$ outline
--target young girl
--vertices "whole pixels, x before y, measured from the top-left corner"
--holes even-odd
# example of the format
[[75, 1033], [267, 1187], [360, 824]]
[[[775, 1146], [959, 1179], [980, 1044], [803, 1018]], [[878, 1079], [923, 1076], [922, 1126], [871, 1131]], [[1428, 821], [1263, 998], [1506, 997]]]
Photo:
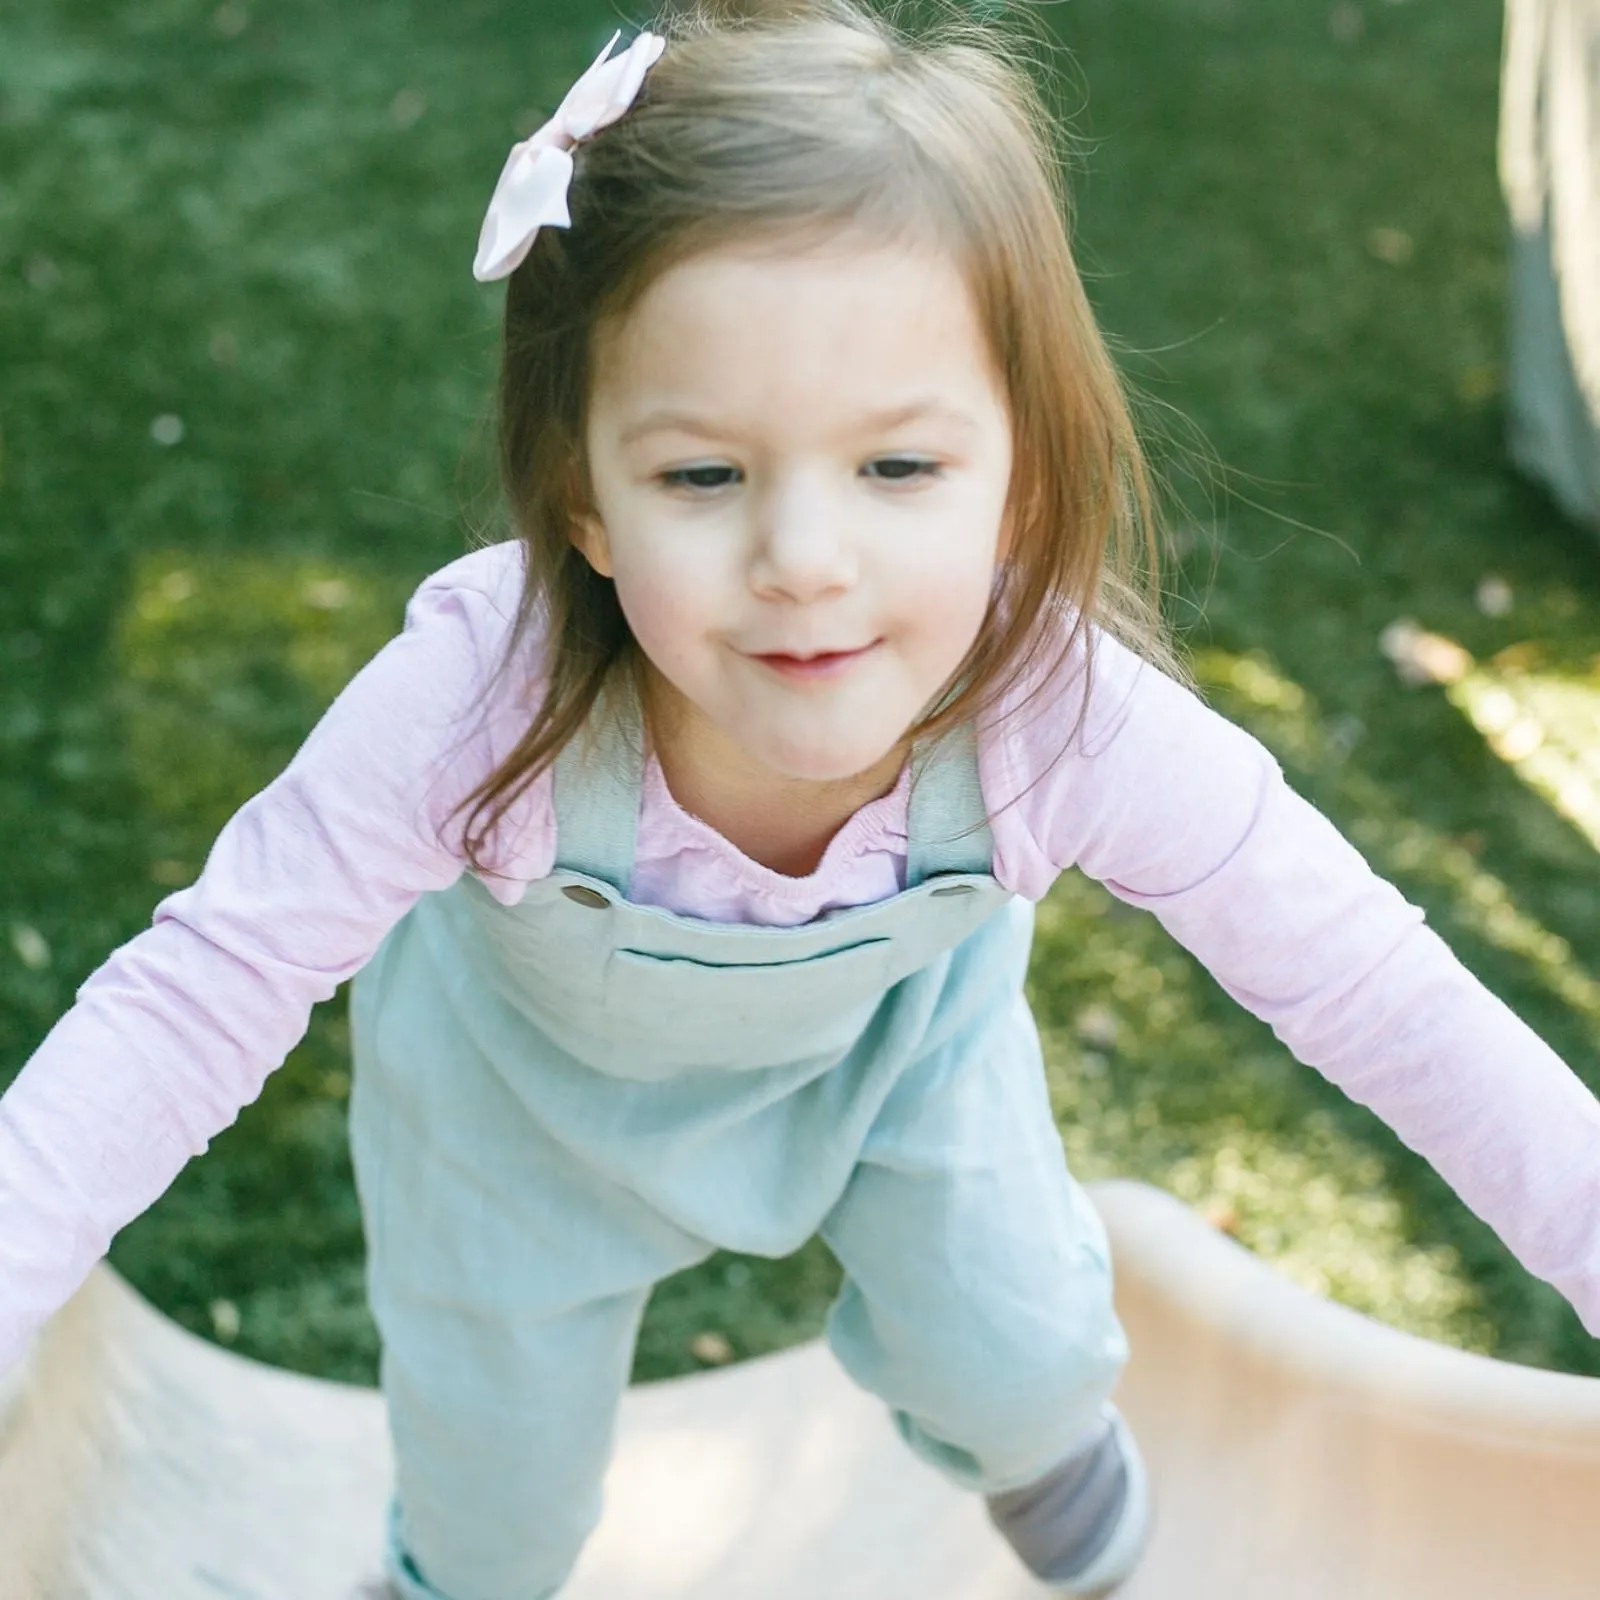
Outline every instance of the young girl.
[[976, 31], [911, 42], [849, 0], [706, 5], [593, 67], [542, 131], [511, 153], [481, 234], [478, 277], [506, 278], [501, 465], [518, 539], [458, 559], [417, 590], [402, 633], [350, 684], [283, 775], [229, 821], [199, 879], [94, 974], [0, 1105], [0, 1370], [81, 1281], [111, 1239], [252, 1099], [336, 985], [354, 975], [352, 1137], [397, 1466], [388, 1579], [404, 1600], [537, 1600], [559, 1590], [592, 1527], [641, 1310], [654, 1283], [722, 1248], [780, 1256], [820, 1231], [846, 1272], [827, 1337], [849, 1375], [884, 1399], [910, 1449], [979, 1495], [1025, 1564], [1060, 1595], [1106, 1595], [1134, 1568], [1152, 1519], [1140, 1454], [1109, 1399], [1125, 1356], [1101, 1226], [1065, 1167], [1023, 989], [1034, 903], [1071, 866], [1148, 909], [1302, 1057], [1378, 1112], [1600, 1330], [1600, 1108], [1565, 1066], [1463, 970], [1407, 904], [1285, 783], [1267, 752], [1176, 684], [1128, 563], [1145, 499], [1136, 442], [1067, 248], [1046, 115], [1024, 76]]

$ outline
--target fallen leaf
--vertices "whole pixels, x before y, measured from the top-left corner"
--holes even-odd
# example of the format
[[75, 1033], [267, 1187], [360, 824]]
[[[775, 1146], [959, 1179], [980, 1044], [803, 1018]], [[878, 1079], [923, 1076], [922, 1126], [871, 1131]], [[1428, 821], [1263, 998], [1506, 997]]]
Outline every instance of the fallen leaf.
[[1079, 1039], [1086, 1044], [1104, 1050], [1115, 1049], [1120, 1030], [1118, 1019], [1109, 1007], [1101, 1004], [1092, 1004], [1080, 1011], [1075, 1019], [1074, 1028]]
[[40, 291], [47, 291], [55, 287], [60, 281], [62, 272], [55, 260], [47, 255], [41, 253], [31, 256], [28, 260], [25, 269], [25, 274], [30, 287]]
[[1475, 596], [1477, 607], [1483, 615], [1496, 618], [1508, 615], [1514, 607], [1514, 594], [1508, 582], [1498, 575], [1487, 575], [1478, 584]]
[[1369, 230], [1366, 241], [1368, 250], [1374, 257], [1394, 266], [1404, 265], [1411, 260], [1414, 253], [1414, 242], [1411, 236], [1403, 230], [1393, 226], [1377, 226]]
[[224, 1298], [210, 1302], [209, 1311], [215, 1336], [224, 1343], [231, 1343], [237, 1338], [241, 1328], [242, 1321], [238, 1306], [233, 1302]]
[[409, 128], [419, 121], [428, 109], [428, 101], [424, 92], [414, 87], [407, 87], [397, 92], [391, 101], [390, 110], [392, 119], [400, 128]]
[[734, 1352], [731, 1345], [725, 1336], [716, 1331], [703, 1331], [694, 1337], [690, 1345], [691, 1353], [699, 1360], [709, 1365], [723, 1365], [733, 1360]]
[[1428, 632], [1409, 619], [1399, 619], [1384, 629], [1379, 640], [1380, 650], [1394, 665], [1402, 681], [1412, 686], [1456, 683], [1473, 667], [1473, 658], [1462, 646], [1443, 636]]
[[48, 943], [36, 928], [26, 924], [13, 924], [11, 931], [11, 944], [19, 960], [31, 971], [42, 971], [51, 964], [52, 954]]
[[1358, 43], [1365, 34], [1365, 16], [1358, 6], [1348, 3], [1342, 3], [1333, 7], [1328, 16], [1328, 28], [1330, 36], [1338, 43], [1348, 45]]
[[248, 29], [251, 19], [248, 7], [239, 0], [225, 0], [212, 15], [211, 26], [223, 38], [237, 38]]

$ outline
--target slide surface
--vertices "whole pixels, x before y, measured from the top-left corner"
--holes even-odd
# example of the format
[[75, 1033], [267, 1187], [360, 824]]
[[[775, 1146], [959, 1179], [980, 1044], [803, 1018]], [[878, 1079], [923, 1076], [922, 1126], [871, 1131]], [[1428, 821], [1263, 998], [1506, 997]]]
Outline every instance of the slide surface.
[[[1135, 1353], [1119, 1397], [1150, 1458], [1158, 1531], [1146, 1564], [1118, 1600], [1592, 1600], [1600, 1591], [1600, 1382], [1491, 1362], [1402, 1335], [1296, 1289], [1166, 1194], [1120, 1182], [1091, 1190], [1111, 1229], [1123, 1315]], [[201, 1342], [158, 1315], [103, 1265], [48, 1328], [0, 1407], [0, 1600], [364, 1600], [372, 1591], [391, 1465], [377, 1393], [271, 1370]], [[603, 1521], [562, 1600], [1028, 1600], [1044, 1593], [1013, 1560], [974, 1498], [951, 1487], [904, 1449], [879, 1402], [853, 1388], [820, 1344], [627, 1393]]]

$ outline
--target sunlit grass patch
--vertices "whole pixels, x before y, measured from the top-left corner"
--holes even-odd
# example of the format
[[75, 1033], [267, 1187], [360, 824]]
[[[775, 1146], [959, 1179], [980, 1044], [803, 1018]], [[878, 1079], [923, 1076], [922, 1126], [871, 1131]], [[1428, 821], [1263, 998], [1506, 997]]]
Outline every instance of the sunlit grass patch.
[[1199, 653], [1195, 669], [1218, 707], [1254, 731], [1287, 762], [1320, 779], [1340, 803], [1346, 832], [1379, 871], [1405, 884], [1427, 884], [1445, 891], [1458, 924], [1524, 962], [1553, 998], [1600, 1025], [1600, 980], [1577, 958], [1570, 944], [1521, 907], [1511, 887], [1480, 865], [1472, 849], [1414, 817], [1404, 799], [1371, 778], [1349, 756], [1334, 730], [1328, 730], [1307, 692], [1285, 678], [1263, 653], [1237, 654], [1215, 650]]
[[1372, 1143], [1370, 1120], [1359, 1107], [1332, 1104], [1333, 1092], [1215, 987], [1201, 966], [1170, 941], [1151, 915], [1124, 907], [1098, 886], [1074, 875], [1062, 880], [1041, 908], [1030, 993], [1040, 1024], [1053, 1103], [1070, 1163], [1081, 1180], [1128, 1175], [1167, 1188], [1301, 1285], [1397, 1327], [1468, 1349], [1492, 1350], [1495, 1330], [1483, 1314], [1480, 1291], [1448, 1242], [1419, 1242], [1414, 1220], [1392, 1186], [1396, 1150]]
[[[1556, 1324], [1571, 1325], [1571, 1313], [1552, 1289], [1529, 1278], [1421, 1159], [1405, 1149], [1371, 1116], [1300, 1064], [1166, 936], [1152, 916], [1121, 904], [1099, 886], [1069, 874], [1041, 905], [1030, 992], [1041, 1027], [1053, 1100], [1070, 1162], [1081, 1177], [1135, 1176], [1169, 1189], [1300, 1285], [1403, 1330], [1469, 1350], [1535, 1360]], [[1409, 891], [1430, 890], [1452, 941], [1468, 930], [1505, 954], [1550, 1001], [1583, 1015], [1600, 1046], [1600, 983], [1566, 941], [1545, 927], [1467, 846], [1421, 821], [1352, 755], [1349, 734], [1264, 653], [1198, 652], [1195, 669], [1213, 704], [1265, 740], [1301, 785], [1314, 789], [1377, 868]], [[1588, 1346], [1569, 1334], [1568, 1353]]]
[[1484, 663], [1474, 663], [1445, 690], [1450, 700], [1462, 710], [1496, 753], [1516, 774], [1600, 849], [1600, 655], [1566, 670], [1547, 660], [1548, 653], [1535, 641], [1506, 649]]
[[[196, 877], [217, 832], [235, 809], [279, 774], [317, 716], [397, 627], [407, 587], [398, 576], [323, 558], [170, 550], [150, 552], [134, 564], [128, 597], [112, 633], [117, 671], [111, 698], [129, 772], [143, 804], [149, 880], [163, 893]], [[377, 1343], [362, 1285], [360, 1225], [346, 1150], [345, 1107], [351, 1085], [348, 1023], [343, 999], [314, 1009], [307, 1034], [238, 1125], [220, 1135], [205, 1159], [188, 1166], [161, 1204], [118, 1236], [113, 1263], [187, 1326], [251, 1355], [354, 1381], [376, 1381]]]
[[1486, 1354], [1496, 1348], [1495, 1328], [1483, 1314], [1481, 1291], [1465, 1274], [1459, 1252], [1447, 1245], [1418, 1246], [1404, 1206], [1386, 1187], [1384, 1162], [1338, 1130], [1327, 1114], [1313, 1114], [1304, 1119], [1292, 1144], [1240, 1123], [1209, 1149], [1177, 1161], [1166, 1175], [1166, 1186], [1304, 1288], [1413, 1333]]
[[349, 679], [396, 630], [406, 588], [395, 577], [324, 559], [257, 556], [236, 552], [161, 551], [146, 554], [135, 564], [128, 598], [112, 635], [117, 671], [114, 696], [129, 765], [149, 809], [160, 851], [152, 858], [152, 877], [165, 886], [186, 880], [186, 868], [197, 871], [210, 842], [234, 810], [281, 771], [311, 724]]

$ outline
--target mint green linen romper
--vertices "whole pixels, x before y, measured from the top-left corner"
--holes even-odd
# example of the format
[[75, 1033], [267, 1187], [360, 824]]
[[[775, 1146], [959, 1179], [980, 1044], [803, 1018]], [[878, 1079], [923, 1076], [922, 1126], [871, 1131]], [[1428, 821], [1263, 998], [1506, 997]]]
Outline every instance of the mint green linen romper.
[[779, 1258], [820, 1232], [846, 1274], [827, 1322], [827, 1340], [849, 1376], [885, 1400], [907, 1445], [965, 1488], [994, 1493], [1038, 1479], [1096, 1419], [1125, 1358], [1101, 1223], [1065, 1165], [1024, 985], [1033, 907], [996, 883], [970, 728], [919, 754], [910, 810], [906, 888], [887, 901], [841, 910], [794, 928], [717, 924], [628, 901], [643, 761], [637, 709], [591, 718], [594, 741], [567, 746], [555, 766], [556, 867], [507, 908], [470, 875], [415, 904], [354, 981], [351, 1138], [397, 1474], [389, 1527], [389, 1580], [407, 1600], [543, 1600], [559, 1591], [601, 1513], [601, 1485], [642, 1312], [654, 1283], [723, 1249]]

